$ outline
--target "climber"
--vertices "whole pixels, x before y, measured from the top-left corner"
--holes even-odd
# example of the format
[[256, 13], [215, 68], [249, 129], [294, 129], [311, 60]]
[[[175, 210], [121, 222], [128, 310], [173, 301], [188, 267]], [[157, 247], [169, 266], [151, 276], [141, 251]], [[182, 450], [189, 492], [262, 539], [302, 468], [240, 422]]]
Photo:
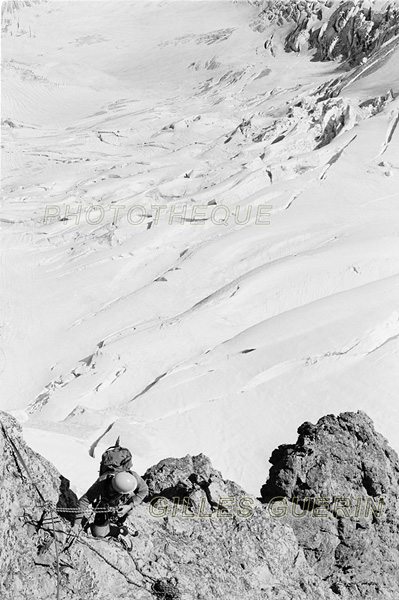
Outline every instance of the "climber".
[[82, 525], [82, 521], [90, 504], [96, 511], [95, 518], [90, 528], [93, 536], [102, 538], [111, 537], [118, 539], [126, 549], [131, 550], [131, 542], [127, 536], [129, 530], [123, 524], [135, 506], [140, 505], [148, 493], [148, 488], [145, 482], [135, 471], [130, 470], [113, 473], [107, 473], [99, 477], [96, 481], [79, 500], [79, 507], [71, 533], [73, 535], [77, 535]]

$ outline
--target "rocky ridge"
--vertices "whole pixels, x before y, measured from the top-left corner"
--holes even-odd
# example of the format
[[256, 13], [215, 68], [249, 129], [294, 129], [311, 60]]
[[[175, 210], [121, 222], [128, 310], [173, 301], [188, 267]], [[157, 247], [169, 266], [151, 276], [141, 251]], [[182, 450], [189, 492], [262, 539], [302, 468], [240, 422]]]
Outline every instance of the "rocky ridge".
[[268, 479], [261, 490], [262, 499], [267, 505], [273, 497], [283, 497], [282, 506], [287, 506], [287, 514], [282, 520], [292, 526], [310, 564], [337, 595], [346, 598], [397, 598], [399, 594], [399, 578], [398, 574], [399, 556], [398, 536], [399, 530], [399, 457], [389, 446], [384, 437], [375, 431], [371, 420], [365, 413], [343, 413], [338, 416], [328, 415], [319, 420], [316, 425], [306, 422], [298, 430], [299, 437], [296, 444], [279, 446], [273, 453], [270, 459], [272, 465]]
[[[74, 598], [106, 600], [162, 598], [166, 600], [177, 598], [184, 600], [217, 598], [279, 600], [331, 599], [333, 595], [309, 565], [291, 527], [270, 516], [261, 504], [232, 482], [224, 480], [204, 455], [162, 461], [144, 474], [150, 489], [150, 501], [135, 509], [131, 524], [140, 534], [134, 538], [134, 549], [130, 555], [116, 543], [93, 539], [82, 532], [67, 551], [62, 551], [69, 528], [68, 522], [60, 517], [63, 508], [76, 506], [76, 498], [69, 488], [69, 484], [48, 461], [31, 450], [23, 441], [19, 425], [10, 415], [1, 412], [0, 442], [2, 487], [0, 493], [2, 516], [0, 523], [0, 558], [2, 566], [0, 580], [0, 595], [5, 600], [43, 599], [57, 598], [57, 581], [59, 581], [59, 600]], [[52, 502], [58, 509], [46, 513], [43, 520], [43, 500]], [[241, 504], [242, 512], [238, 512], [238, 503], [245, 498], [251, 510], [249, 515], [245, 513], [245, 504]], [[233, 499], [229, 515], [221, 497]], [[186, 506], [172, 499], [186, 496], [190, 498]], [[53, 514], [56, 540], [51, 535]], [[30, 471], [30, 478], [21, 462], [21, 457]], [[44, 498], [39, 496], [32, 479]], [[157, 499], [161, 495], [171, 500]]]
[[[144, 474], [150, 492], [144, 504], [136, 509], [130, 527], [138, 532], [132, 553], [128, 554], [117, 543], [94, 539], [83, 532], [68, 550], [63, 550], [69, 528], [67, 508], [76, 508], [77, 498], [69, 487], [69, 482], [47, 461], [24, 444], [19, 424], [7, 413], [1, 413], [0, 441], [2, 486], [1, 493], [2, 518], [0, 523], [1, 597], [14, 600], [56, 598], [58, 581], [60, 598], [114, 599], [119, 598], [208, 599], [212, 598], [301, 599], [397, 599], [399, 590], [398, 563], [399, 458], [363, 412], [324, 416], [316, 425], [305, 423], [298, 429], [299, 437], [296, 444], [282, 445], [273, 452], [269, 477], [261, 490], [261, 499], [255, 499], [232, 481], [225, 480], [204, 455], [164, 459]], [[44, 501], [57, 508], [43, 516]]]

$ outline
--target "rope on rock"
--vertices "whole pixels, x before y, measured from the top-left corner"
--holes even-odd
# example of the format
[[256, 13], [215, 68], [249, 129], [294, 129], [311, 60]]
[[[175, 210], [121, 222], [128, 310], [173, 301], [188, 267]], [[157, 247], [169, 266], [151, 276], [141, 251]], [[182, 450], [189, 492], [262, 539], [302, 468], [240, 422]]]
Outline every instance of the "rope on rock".
[[[56, 599], [59, 600], [61, 584], [59, 554], [57, 543], [54, 513], [58, 515], [61, 513], [76, 513], [80, 512], [78, 508], [58, 507], [51, 501], [46, 501], [42, 493], [33, 478], [21, 454], [14, 441], [12, 440], [2, 422], [1, 427], [5, 438], [8, 442], [11, 448], [16, 464], [22, 475], [21, 465], [25, 471], [29, 480], [39, 496], [41, 502], [35, 505], [44, 511], [39, 523], [43, 523], [46, 511], [50, 513], [55, 546], [57, 584], [56, 595]], [[90, 544], [78, 536], [75, 536], [78, 541], [89, 548], [107, 563], [112, 568], [117, 571], [125, 578], [128, 583], [146, 591], [160, 600], [178, 600], [181, 598], [179, 590], [177, 586], [177, 579], [155, 578], [142, 572], [139, 568], [133, 556], [129, 555], [137, 571], [144, 578], [152, 582], [151, 591], [142, 585], [134, 581]], [[113, 512], [108, 508], [92, 509], [92, 513]]]
[[46, 504], [46, 501], [43, 495], [37, 485], [34, 481], [28, 468], [19, 450], [13, 440], [12, 440], [2, 422], [1, 425], [5, 439], [7, 440], [10, 445], [18, 468], [21, 472], [20, 465], [21, 464], [27, 474], [30, 481], [43, 503]]
[[52, 504], [46, 503], [45, 499], [39, 488], [33, 479], [31, 474], [21, 454], [14, 441], [12, 440], [3, 424], [1, 423], [2, 430], [5, 438], [11, 446], [11, 450], [14, 456], [14, 458], [19, 469], [20, 469], [19, 462], [25, 471], [31, 483], [45, 506], [44, 511], [48, 510], [51, 515], [55, 547], [56, 561], [56, 569], [57, 581], [56, 598], [59, 600], [60, 596], [60, 572], [58, 548], [56, 537], [54, 515], [54, 510]]
[[152, 586], [151, 590], [158, 600], [180, 600], [181, 597], [179, 589], [177, 587], [177, 582], [176, 578], [172, 579], [158, 579]]
[[159, 600], [180, 600], [181, 597], [180, 592], [177, 586], [179, 580], [175, 577], [171, 578], [159, 578], [153, 577], [143, 572], [138, 565], [137, 562], [131, 553], [128, 553], [134, 565], [136, 570], [140, 573], [142, 577], [146, 579], [150, 582], [152, 582], [151, 587], [151, 593]]
[[134, 581], [125, 573], [117, 566], [110, 561], [102, 554], [88, 542], [82, 539], [79, 539], [80, 543], [81, 543], [89, 548], [107, 563], [111, 567], [115, 570], [119, 572], [126, 580], [130, 584], [140, 588], [149, 591], [144, 586]]

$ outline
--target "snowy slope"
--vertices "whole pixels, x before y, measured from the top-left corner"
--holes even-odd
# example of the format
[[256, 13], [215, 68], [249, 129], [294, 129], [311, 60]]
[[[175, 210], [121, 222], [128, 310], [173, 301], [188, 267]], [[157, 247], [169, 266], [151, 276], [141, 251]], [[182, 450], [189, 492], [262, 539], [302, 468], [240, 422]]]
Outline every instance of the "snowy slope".
[[[323, 99], [324, 85], [337, 77], [337, 62], [313, 62], [311, 50], [287, 55], [282, 46], [291, 23], [259, 25], [259, 6], [245, 2], [167, 1], [95, 1], [34, 3], [11, 12], [3, 32], [2, 121], [3, 188], [1, 270], [3, 281], [1, 348], [4, 355], [1, 407], [24, 419], [26, 441], [51, 460], [82, 491], [96, 474], [100, 453], [118, 437], [132, 449], [139, 472], [164, 457], [204, 452], [224, 474], [255, 494], [266, 477], [268, 456], [277, 444], [294, 441], [297, 425], [330, 412], [363, 409], [397, 450], [399, 367], [398, 114], [398, 48], [391, 43], [389, 55], [352, 71], [338, 97]], [[334, 139], [323, 145], [330, 120], [342, 118], [344, 126]], [[273, 53], [263, 46], [273, 33]]]

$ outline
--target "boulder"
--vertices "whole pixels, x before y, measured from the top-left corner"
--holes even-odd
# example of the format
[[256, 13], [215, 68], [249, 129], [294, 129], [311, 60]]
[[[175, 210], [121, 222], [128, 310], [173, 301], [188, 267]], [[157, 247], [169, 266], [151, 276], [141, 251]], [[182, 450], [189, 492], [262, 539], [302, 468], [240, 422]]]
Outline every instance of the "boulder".
[[328, 582], [332, 591], [346, 598], [399, 598], [399, 577], [397, 569], [399, 562], [398, 532], [399, 528], [399, 459], [382, 435], [376, 432], [370, 418], [364, 412], [354, 413], [343, 413], [338, 416], [328, 415], [320, 419], [316, 425], [306, 422], [298, 428], [299, 437], [296, 444], [279, 446], [272, 454], [270, 461], [272, 465], [268, 479], [261, 489], [262, 500], [266, 505], [275, 506], [274, 497], [284, 498], [279, 504], [287, 508], [283, 520], [292, 526], [309, 563], [324, 580]]

